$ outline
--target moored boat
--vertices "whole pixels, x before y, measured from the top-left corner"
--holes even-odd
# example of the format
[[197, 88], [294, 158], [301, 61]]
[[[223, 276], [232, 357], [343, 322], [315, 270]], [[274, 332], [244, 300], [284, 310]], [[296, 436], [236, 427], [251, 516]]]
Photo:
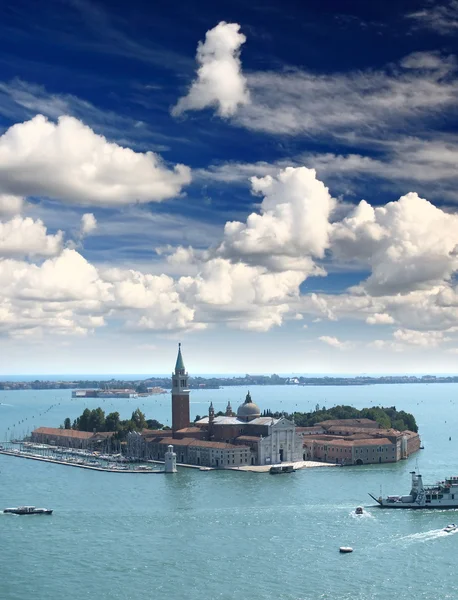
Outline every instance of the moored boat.
[[449, 477], [442, 481], [437, 482], [435, 485], [424, 485], [421, 474], [411, 471], [412, 480], [411, 489], [409, 495], [395, 495], [377, 498], [371, 494], [369, 494], [378, 504], [382, 508], [411, 508], [415, 509], [426, 508], [458, 508], [458, 477]]
[[274, 465], [270, 467], [269, 473], [272, 474], [290, 473], [294, 472], [294, 468], [293, 465], [283, 465], [285, 466], [279, 465]]
[[19, 515], [35, 515], [42, 514], [51, 515], [53, 511], [52, 509], [41, 508], [37, 508], [33, 506], [21, 506], [23, 507], [11, 508], [6, 508], [2, 511], [5, 513], [9, 513]]
[[348, 547], [343, 546], [339, 548], [340, 553], [352, 553], [354, 548]]

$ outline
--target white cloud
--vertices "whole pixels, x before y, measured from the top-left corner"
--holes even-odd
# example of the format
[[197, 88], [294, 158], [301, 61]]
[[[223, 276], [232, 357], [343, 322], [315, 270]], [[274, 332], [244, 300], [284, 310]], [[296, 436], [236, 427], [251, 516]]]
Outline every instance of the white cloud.
[[247, 128], [271, 133], [296, 135], [300, 134], [319, 135], [341, 139], [345, 135], [352, 141], [357, 136], [369, 136], [375, 141], [390, 134], [391, 126], [397, 126], [395, 135], [399, 135], [399, 126], [406, 128], [413, 122], [423, 126], [425, 117], [454, 107], [458, 83], [453, 75], [454, 61], [438, 54], [416, 53], [412, 59], [404, 58], [399, 65], [389, 65], [384, 69], [337, 73], [323, 75], [312, 72], [293, 70], [289, 72], [261, 72], [249, 74], [247, 78], [252, 101], [238, 110], [235, 117], [237, 123]]
[[88, 235], [97, 229], [97, 221], [93, 213], [84, 213], [81, 219], [81, 236], [85, 236]]
[[389, 314], [383, 313], [374, 313], [376, 314], [370, 316], [366, 319], [366, 323], [372, 325], [377, 325], [379, 324], [383, 325], [388, 324], [392, 324], [395, 322], [393, 318]]
[[316, 267], [311, 257], [322, 258], [329, 243], [329, 216], [334, 206], [335, 202], [322, 182], [316, 179], [316, 171], [302, 167], [296, 168], [288, 167], [278, 173], [276, 177], [268, 176], [261, 178], [253, 177], [251, 181], [253, 193], [263, 196], [259, 214], [253, 213], [248, 217], [246, 223], [235, 221], [226, 223], [224, 230], [224, 240], [218, 251], [221, 255], [235, 259], [242, 259], [250, 264], [267, 265], [273, 270], [294, 269], [301, 270], [306, 274], [323, 274], [322, 270]]
[[458, 215], [446, 213], [415, 193], [409, 193], [395, 202], [391, 202], [382, 207], [373, 208], [363, 200], [348, 217], [333, 226], [332, 239], [332, 250], [336, 257], [365, 262], [371, 267], [372, 273], [362, 286], [373, 295], [406, 292], [418, 289], [426, 289], [445, 280], [449, 280], [458, 267]]
[[399, 329], [393, 333], [393, 337], [399, 342], [415, 346], [418, 346], [426, 348], [433, 348], [438, 346], [441, 342], [449, 340], [448, 338], [444, 338], [444, 333], [437, 331], [418, 331], [403, 329]]
[[55, 235], [49, 235], [46, 228], [41, 220], [34, 221], [32, 218], [23, 218], [20, 216], [15, 216], [10, 221], [4, 222], [0, 222], [0, 257], [21, 256], [53, 256], [61, 252], [62, 247], [63, 235], [62, 231], [58, 231]]
[[343, 342], [336, 337], [332, 336], [320, 336], [318, 339], [322, 342], [332, 347], [342, 350], [350, 347], [350, 343], [348, 342]]
[[200, 110], [207, 107], [217, 107], [218, 114], [222, 117], [227, 117], [234, 114], [239, 106], [249, 103], [249, 95], [246, 85], [246, 80], [242, 73], [239, 55], [241, 46], [246, 41], [246, 37], [240, 33], [240, 25], [236, 23], [227, 23], [223, 21], [206, 33], [206, 38], [204, 43], [199, 42], [196, 59], [200, 66], [197, 72], [197, 78], [191, 86], [187, 95], [181, 98], [173, 109], [171, 114], [178, 115], [189, 110]]
[[6, 194], [0, 194], [0, 216], [19, 215], [21, 212], [23, 207], [24, 199], [23, 197]]
[[430, 5], [420, 10], [407, 14], [406, 18], [410, 19], [414, 24], [416, 28], [429, 29], [443, 35], [452, 35], [456, 33], [458, 29], [458, 0], [445, 0], [445, 2], [434, 2]]
[[183, 186], [191, 181], [190, 168], [177, 164], [172, 171], [164, 165], [158, 155], [152, 152], [138, 153], [110, 142], [73, 117], [60, 117], [57, 124], [50, 122], [41, 114], [29, 121], [13, 125], [0, 138], [0, 192], [22, 196], [35, 195], [82, 205], [118, 206], [137, 202], [142, 203], [165, 200], [179, 194]]

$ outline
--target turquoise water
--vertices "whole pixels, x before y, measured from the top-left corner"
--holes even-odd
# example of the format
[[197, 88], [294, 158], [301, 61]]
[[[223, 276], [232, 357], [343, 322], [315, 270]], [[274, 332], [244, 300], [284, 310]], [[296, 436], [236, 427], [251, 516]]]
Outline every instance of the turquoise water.
[[[443, 526], [458, 520], [458, 511], [383, 511], [373, 506], [367, 492], [402, 493], [409, 491], [409, 473], [417, 459], [426, 481], [458, 473], [458, 384], [419, 385], [373, 386], [362, 388], [330, 388], [254, 387], [250, 393], [262, 408], [308, 410], [317, 404], [351, 403], [359, 407], [383, 404], [412, 411], [416, 415], [425, 449], [407, 461], [391, 465], [361, 467], [309, 469], [278, 477], [260, 474], [228, 472], [201, 472], [183, 468], [175, 475], [126, 475], [94, 472], [9, 457], [0, 456], [0, 508], [26, 503], [55, 508], [52, 517], [22, 517], [0, 514], [0, 600], [92, 598], [100, 600], [137, 599], [192, 600], [219, 599], [346, 600], [428, 598], [458, 598], [455, 571], [458, 535], [441, 533]], [[100, 400], [71, 400], [69, 391], [0, 392], [0, 436], [13, 426], [17, 434], [29, 426], [59, 425], [65, 417], [75, 418], [85, 406], [96, 407]], [[125, 417], [139, 405], [149, 416], [165, 421], [169, 413], [169, 395], [154, 398], [105, 400], [106, 411], [117, 410]], [[192, 415], [205, 413], [211, 399], [218, 411], [230, 399], [234, 407], [243, 399], [246, 389], [230, 388], [222, 390], [193, 392]], [[366, 506], [367, 515], [358, 518], [352, 514], [357, 504]], [[354, 554], [339, 555], [340, 545], [352, 545]]]

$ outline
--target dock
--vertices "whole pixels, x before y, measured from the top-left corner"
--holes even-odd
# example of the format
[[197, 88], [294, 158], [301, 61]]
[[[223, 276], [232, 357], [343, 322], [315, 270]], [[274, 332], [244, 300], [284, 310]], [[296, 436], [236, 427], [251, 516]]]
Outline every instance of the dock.
[[125, 469], [90, 465], [79, 463], [59, 460], [54, 458], [34, 455], [28, 453], [17, 451], [12, 451], [0, 449], [0, 454], [44, 462], [79, 468], [96, 471], [116, 473], [143, 474], [160, 474], [165, 473], [165, 470], [143, 469]]

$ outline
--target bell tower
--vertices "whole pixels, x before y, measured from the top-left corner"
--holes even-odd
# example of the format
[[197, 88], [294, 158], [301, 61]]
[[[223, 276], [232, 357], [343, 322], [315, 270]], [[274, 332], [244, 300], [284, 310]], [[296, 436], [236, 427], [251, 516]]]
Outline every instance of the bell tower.
[[172, 373], [172, 432], [174, 437], [176, 431], [190, 426], [190, 405], [189, 396], [190, 392], [188, 388], [188, 374], [185, 369], [181, 351], [181, 344], [180, 342], [174, 373]]

